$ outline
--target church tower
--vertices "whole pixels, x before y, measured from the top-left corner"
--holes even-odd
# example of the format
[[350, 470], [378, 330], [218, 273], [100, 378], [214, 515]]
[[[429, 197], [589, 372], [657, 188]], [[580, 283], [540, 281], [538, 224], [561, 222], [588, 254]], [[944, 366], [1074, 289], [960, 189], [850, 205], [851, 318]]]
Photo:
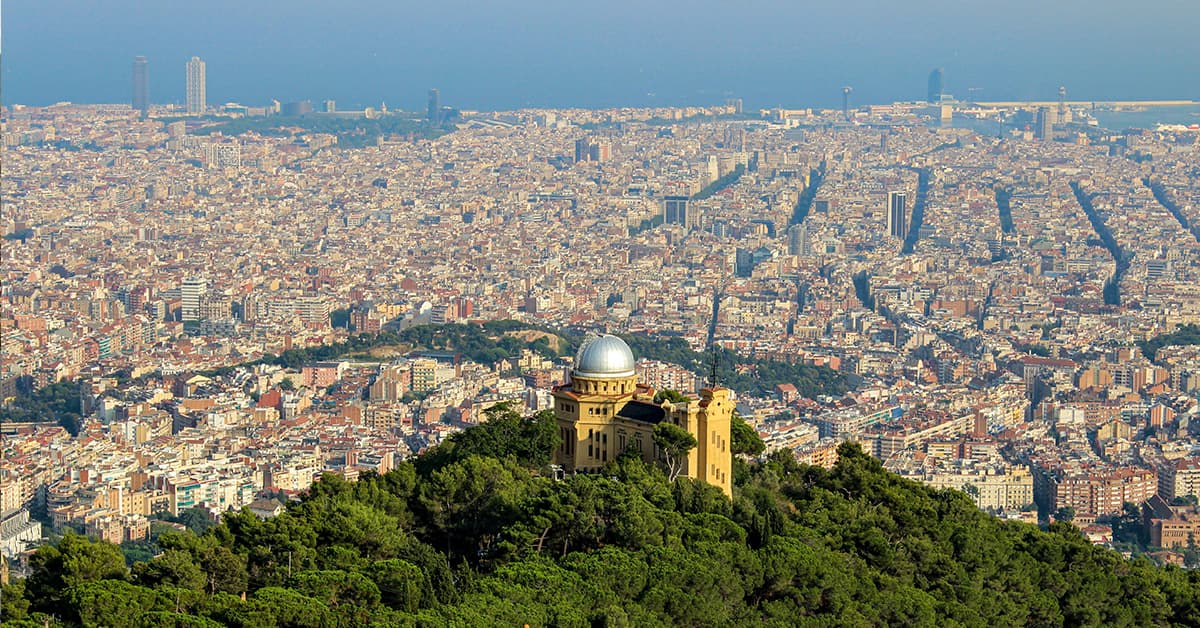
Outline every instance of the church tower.
[[718, 387], [701, 391], [699, 400], [654, 402], [655, 390], [637, 382], [632, 351], [625, 342], [616, 336], [606, 335], [587, 340], [579, 349], [571, 373], [571, 382], [553, 390], [555, 412], [562, 444], [555, 454], [555, 461], [568, 473], [598, 472], [609, 462], [627, 450], [634, 449], [648, 462], [657, 461], [659, 453], [653, 439], [654, 428], [659, 422], [668, 421], [685, 429], [696, 438], [697, 445], [689, 454], [683, 475], [702, 480], [719, 488], [728, 495], [732, 495], [732, 455], [730, 451], [730, 426], [734, 404], [727, 389]]

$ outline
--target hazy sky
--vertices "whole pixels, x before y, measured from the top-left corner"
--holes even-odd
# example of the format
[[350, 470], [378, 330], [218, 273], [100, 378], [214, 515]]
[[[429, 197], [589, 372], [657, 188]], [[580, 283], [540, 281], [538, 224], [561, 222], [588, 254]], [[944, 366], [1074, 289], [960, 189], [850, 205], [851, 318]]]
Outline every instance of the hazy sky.
[[184, 63], [194, 54], [207, 61], [208, 103], [337, 99], [340, 107], [387, 102], [392, 108], [422, 109], [427, 88], [439, 87], [444, 105], [493, 110], [527, 106], [580, 106], [714, 104], [729, 96], [743, 97], [748, 107], [837, 105], [842, 85], [853, 85], [855, 104], [923, 98], [929, 70], [945, 67], [947, 91], [965, 97], [968, 87], [981, 87], [980, 99], [1052, 99], [1063, 83], [1072, 99], [1200, 99], [1200, 0], [834, 0], [816, 3], [803, 0], [492, 0], [367, 1], [149, 0], [5, 0], [2, 5], [2, 98], [8, 103], [129, 102], [132, 57], [149, 57], [152, 102], [181, 102], [184, 98]]

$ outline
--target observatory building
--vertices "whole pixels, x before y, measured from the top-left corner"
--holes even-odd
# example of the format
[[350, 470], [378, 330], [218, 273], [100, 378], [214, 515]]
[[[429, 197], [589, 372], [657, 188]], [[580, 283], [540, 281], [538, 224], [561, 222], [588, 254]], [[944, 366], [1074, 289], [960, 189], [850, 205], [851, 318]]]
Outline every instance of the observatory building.
[[673, 403], [667, 400], [655, 403], [655, 390], [637, 382], [632, 351], [626, 343], [616, 336], [604, 335], [586, 340], [576, 355], [569, 382], [553, 391], [555, 413], [562, 443], [553, 458], [568, 473], [600, 472], [606, 464], [631, 448], [647, 461], [656, 461], [659, 456], [653, 437], [655, 426], [667, 420], [695, 436], [698, 445], [690, 451], [682, 475], [704, 481], [731, 495], [732, 454], [730, 450], [731, 422], [734, 405], [727, 388], [716, 387], [700, 390], [700, 399]]

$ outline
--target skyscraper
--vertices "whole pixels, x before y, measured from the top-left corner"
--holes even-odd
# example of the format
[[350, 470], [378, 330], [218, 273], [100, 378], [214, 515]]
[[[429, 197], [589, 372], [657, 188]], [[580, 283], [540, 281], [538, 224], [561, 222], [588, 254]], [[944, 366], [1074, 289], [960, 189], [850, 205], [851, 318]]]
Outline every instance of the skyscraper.
[[574, 159], [575, 163], [588, 162], [605, 162], [611, 159], [612, 151], [612, 147], [611, 143], [604, 141], [593, 142], [586, 138], [583, 138], [575, 141], [575, 150]]
[[181, 295], [181, 320], [185, 322], [200, 321], [200, 306], [201, 296], [207, 291], [208, 285], [206, 279], [199, 277], [189, 277], [184, 279], [180, 289]]
[[206, 112], [206, 71], [205, 63], [198, 57], [194, 56], [186, 65], [186, 98], [187, 114], [198, 115]]
[[898, 239], [902, 240], [906, 239], [908, 226], [906, 208], [906, 192], [901, 192], [893, 191], [888, 193], [887, 224], [889, 235]]
[[134, 110], [139, 111], [144, 118], [148, 114], [149, 98], [148, 63], [145, 56], [137, 56], [133, 62], [132, 71], [132, 99], [131, 103]]
[[664, 224], [678, 224], [690, 229], [694, 225], [694, 221], [689, 214], [689, 196], [665, 196], [663, 199], [663, 220]]
[[1037, 111], [1035, 132], [1037, 138], [1046, 141], [1053, 141], [1054, 135], [1054, 125], [1056, 122], [1055, 110], [1049, 107], [1040, 107]]
[[928, 80], [927, 93], [927, 102], [932, 103], [939, 103], [944, 93], [944, 69], [940, 68], [936, 68], [931, 72]]
[[428, 94], [427, 111], [427, 119], [434, 124], [440, 123], [441, 110], [440, 99], [440, 93], [438, 89], [434, 88], [429, 90]]

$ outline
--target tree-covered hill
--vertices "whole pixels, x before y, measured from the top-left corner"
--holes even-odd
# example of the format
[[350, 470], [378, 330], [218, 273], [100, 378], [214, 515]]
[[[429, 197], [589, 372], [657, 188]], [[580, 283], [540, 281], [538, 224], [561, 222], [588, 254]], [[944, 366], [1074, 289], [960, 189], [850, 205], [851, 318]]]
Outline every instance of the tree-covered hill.
[[[477, 363], [492, 366], [505, 359], [519, 357], [523, 350], [532, 350], [548, 358], [560, 356], [545, 337], [527, 341], [510, 334], [525, 331], [540, 331], [558, 336], [563, 355], [572, 355], [584, 338], [583, 334], [549, 330], [513, 320], [501, 320], [475, 324], [419, 325], [398, 332], [390, 331], [352, 336], [344, 342], [309, 348], [287, 350], [277, 356], [268, 356], [254, 362], [296, 368], [308, 362], [363, 355], [377, 347], [396, 346], [408, 349], [427, 349], [457, 352]], [[794, 384], [802, 395], [812, 398], [822, 395], [840, 396], [849, 389], [843, 374], [823, 366], [748, 358], [722, 348], [717, 350], [717, 375], [720, 383], [740, 393], [762, 396], [773, 394], [778, 384]], [[622, 335], [637, 357], [677, 364], [698, 373], [710, 373], [711, 355], [694, 351], [683, 338]], [[226, 367], [207, 372], [215, 375], [237, 367]]]
[[169, 531], [156, 539], [161, 555], [127, 569], [119, 547], [70, 535], [35, 554], [32, 575], [3, 589], [5, 625], [41, 627], [48, 616], [62, 625], [114, 626], [729, 626], [733, 625], [1076, 626], [1200, 625], [1200, 573], [1158, 567], [1092, 545], [1069, 524], [1055, 524], [1048, 530], [990, 518], [958, 492], [931, 489], [888, 473], [855, 445], [843, 445], [839, 464], [831, 471], [798, 465], [786, 454], [740, 470], [732, 502], [714, 488], [684, 478], [670, 484], [660, 469], [628, 456], [611, 463], [606, 473], [555, 480], [543, 470], [558, 437], [550, 414], [523, 419], [500, 409], [490, 422], [457, 435], [444, 445], [382, 476], [368, 476], [353, 484], [329, 475], [282, 515], [263, 522], [245, 510], [199, 536]]

